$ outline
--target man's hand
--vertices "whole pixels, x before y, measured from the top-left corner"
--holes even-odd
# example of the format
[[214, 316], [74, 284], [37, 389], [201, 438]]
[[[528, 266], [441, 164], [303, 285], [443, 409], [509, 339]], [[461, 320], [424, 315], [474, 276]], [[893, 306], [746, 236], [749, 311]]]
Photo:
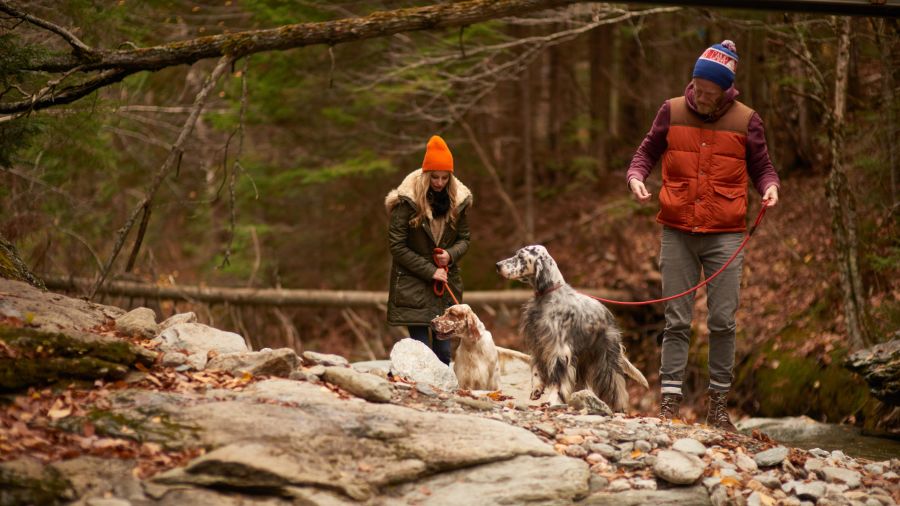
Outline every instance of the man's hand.
[[629, 182], [629, 187], [632, 192], [635, 196], [640, 202], [645, 202], [650, 201], [651, 195], [646, 188], [643, 182], [636, 178], [632, 178]]
[[766, 203], [767, 207], [774, 207], [777, 203], [779, 199], [778, 192], [778, 187], [775, 185], [770, 185], [766, 190], [762, 198]]

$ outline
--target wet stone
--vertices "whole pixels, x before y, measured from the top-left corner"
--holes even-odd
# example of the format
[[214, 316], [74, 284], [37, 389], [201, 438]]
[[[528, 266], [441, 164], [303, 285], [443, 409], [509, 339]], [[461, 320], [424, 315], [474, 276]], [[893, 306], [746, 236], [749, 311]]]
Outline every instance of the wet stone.
[[683, 438], [675, 441], [672, 445], [672, 449], [700, 457], [706, 454], [706, 448], [703, 444], [696, 440], [691, 438]]
[[772, 489], [776, 489], [781, 487], [781, 481], [777, 477], [772, 475], [768, 473], [753, 475], [753, 479], [757, 481], [767, 488]]
[[590, 445], [590, 451], [597, 453], [608, 459], [614, 459], [618, 457], [619, 451], [613, 447], [605, 443], [601, 443], [599, 444], [594, 444]]
[[759, 467], [768, 467], [777, 465], [782, 463], [788, 455], [789, 449], [783, 446], [779, 446], [774, 448], [760, 452], [755, 455], [754, 459]]

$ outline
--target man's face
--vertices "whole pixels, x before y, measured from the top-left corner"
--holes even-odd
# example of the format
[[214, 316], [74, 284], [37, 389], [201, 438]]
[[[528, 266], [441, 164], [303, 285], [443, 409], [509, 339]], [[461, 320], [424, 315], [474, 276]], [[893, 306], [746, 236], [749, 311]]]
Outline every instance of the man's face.
[[714, 113], [718, 108], [724, 95], [724, 90], [717, 84], [708, 80], [700, 78], [693, 78], [694, 90], [694, 101], [697, 109], [701, 114], [708, 115]]

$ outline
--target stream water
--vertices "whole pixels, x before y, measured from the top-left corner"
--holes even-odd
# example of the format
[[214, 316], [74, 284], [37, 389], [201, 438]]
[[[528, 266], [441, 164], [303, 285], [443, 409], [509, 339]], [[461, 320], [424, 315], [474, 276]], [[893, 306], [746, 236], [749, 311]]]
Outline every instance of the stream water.
[[787, 446], [793, 446], [805, 449], [819, 448], [830, 451], [841, 450], [847, 455], [856, 458], [862, 458], [878, 461], [900, 458], [900, 439], [895, 436], [866, 434], [857, 427], [844, 425], [821, 423], [803, 416], [783, 418], [753, 418], [741, 421], [736, 425], [741, 431], [749, 434], [754, 429], [759, 429], [777, 441]]

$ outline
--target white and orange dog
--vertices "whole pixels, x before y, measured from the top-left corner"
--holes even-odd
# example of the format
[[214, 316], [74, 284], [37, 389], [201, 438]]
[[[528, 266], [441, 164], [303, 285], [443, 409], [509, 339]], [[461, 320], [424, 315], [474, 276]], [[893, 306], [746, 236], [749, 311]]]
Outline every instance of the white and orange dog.
[[530, 364], [530, 357], [520, 352], [496, 346], [490, 333], [468, 304], [459, 304], [450, 307], [440, 316], [433, 319], [431, 323], [435, 338], [440, 339], [459, 339], [459, 344], [455, 351], [453, 361], [453, 370], [458, 380], [460, 388], [472, 390], [499, 390], [501, 386], [501, 365], [507, 359], [518, 359]]

